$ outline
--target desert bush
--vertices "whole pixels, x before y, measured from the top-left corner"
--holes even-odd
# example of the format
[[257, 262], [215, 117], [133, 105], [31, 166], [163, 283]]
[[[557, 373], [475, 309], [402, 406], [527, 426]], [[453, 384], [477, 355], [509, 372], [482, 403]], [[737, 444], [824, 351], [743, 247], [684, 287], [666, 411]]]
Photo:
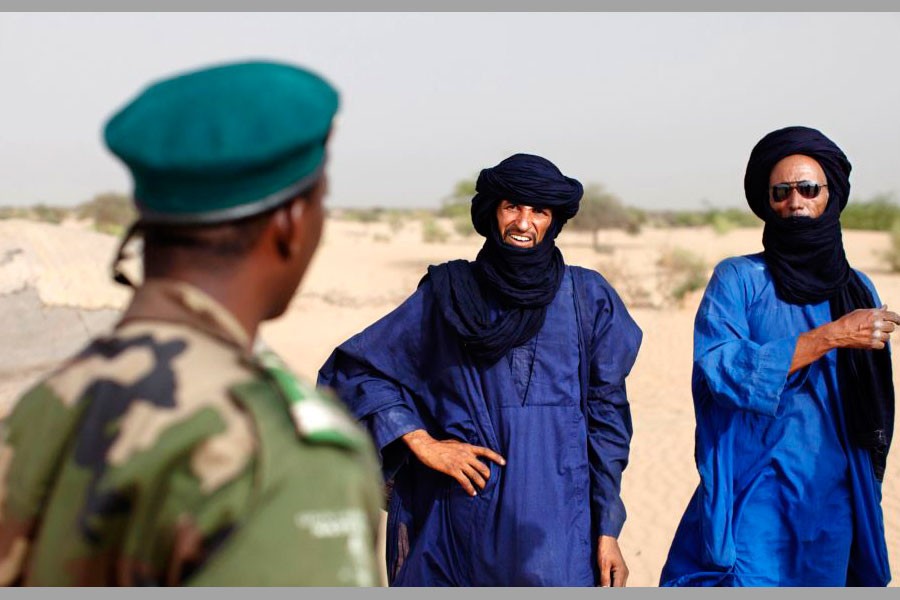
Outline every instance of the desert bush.
[[695, 211], [685, 211], [659, 210], [657, 211], [649, 211], [647, 216], [648, 222], [653, 226], [662, 228], [669, 227], [696, 227], [704, 225], [704, 218], [701, 212]]
[[0, 219], [23, 219], [28, 217], [28, 210], [23, 207], [0, 207]]
[[664, 250], [656, 263], [659, 270], [659, 291], [664, 298], [680, 303], [688, 293], [705, 287], [707, 280], [707, 273], [708, 267], [705, 260], [700, 256], [689, 250], [676, 247], [676, 248]]
[[121, 234], [138, 216], [131, 199], [126, 195], [114, 193], [104, 193], [96, 196], [91, 200], [76, 207], [75, 213], [79, 218], [91, 220], [95, 229], [101, 232], [116, 235]]
[[626, 207], [618, 197], [607, 191], [601, 184], [591, 184], [585, 188], [578, 213], [569, 223], [568, 227], [576, 231], [587, 231], [592, 233], [594, 249], [599, 251], [599, 231], [605, 229], [621, 229], [633, 234], [638, 234], [644, 219], [643, 212], [633, 208]]
[[443, 201], [441, 206], [436, 215], [440, 217], [455, 219], [464, 217], [470, 219], [471, 203], [471, 198], [451, 198]]
[[891, 246], [889, 250], [885, 252], [884, 257], [887, 261], [890, 269], [893, 272], [900, 272], [900, 220], [895, 220], [893, 223], [889, 233]]
[[370, 207], [368, 208], [349, 208], [341, 210], [339, 218], [347, 221], [363, 223], [372, 223], [380, 221], [381, 218], [385, 211], [382, 207]]
[[718, 234], [726, 233], [737, 227], [753, 227], [761, 225], [761, 221], [751, 212], [747, 209], [729, 208], [723, 209], [710, 208], [703, 210], [655, 211], [647, 214], [646, 218], [648, 222], [660, 227], [696, 227], [711, 226]]
[[643, 210], [632, 207], [626, 207], [626, 210], [629, 216], [629, 221], [625, 224], [624, 229], [629, 235], [638, 235], [641, 231], [642, 226], [646, 223], [647, 219], [646, 214]]
[[718, 211], [710, 220], [710, 224], [715, 233], [719, 235], [723, 235], [731, 231], [737, 227], [737, 224], [726, 215]]
[[456, 183], [453, 190], [450, 195], [442, 200], [441, 207], [438, 211], [438, 216], [452, 219], [456, 219], [470, 214], [471, 206], [471, 200], [476, 193], [476, 180], [473, 178], [460, 180]]
[[387, 215], [386, 219], [388, 227], [392, 234], [395, 234], [402, 230], [407, 219], [401, 211], [397, 210], [391, 210]]
[[448, 234], [434, 218], [427, 218], [423, 221], [422, 232], [422, 240], [426, 243], [442, 243], [446, 242], [448, 238]]
[[748, 209], [729, 208], [725, 209], [713, 209], [708, 212], [709, 223], [714, 226], [715, 219], [722, 219], [726, 220], [735, 227], [756, 227], [762, 225], [762, 221], [753, 213]]
[[879, 194], [866, 201], [850, 201], [841, 214], [841, 224], [844, 229], [891, 231], [895, 222], [900, 220], [900, 207], [896, 203], [892, 194]]
[[61, 223], [68, 214], [68, 210], [61, 207], [50, 206], [42, 204], [38, 204], [30, 209], [30, 217], [38, 221], [56, 224]]
[[471, 218], [469, 214], [464, 214], [453, 219], [453, 230], [459, 235], [463, 237], [470, 237], [476, 233]]
[[631, 308], [655, 308], [651, 292], [645, 285], [646, 277], [627, 268], [619, 261], [612, 259], [607, 259], [597, 264], [596, 270], [609, 282], [620, 296], [625, 304]]

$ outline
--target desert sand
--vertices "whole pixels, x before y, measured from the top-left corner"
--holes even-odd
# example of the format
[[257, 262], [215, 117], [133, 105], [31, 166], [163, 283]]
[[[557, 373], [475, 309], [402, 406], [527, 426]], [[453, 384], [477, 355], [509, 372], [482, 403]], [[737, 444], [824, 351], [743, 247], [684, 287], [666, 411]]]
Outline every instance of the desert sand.
[[[688, 294], [681, 303], [665, 298], [666, 274], [656, 265], [660, 257], [676, 248], [687, 249], [706, 260], [708, 274], [716, 261], [731, 255], [760, 251], [761, 228], [736, 229], [721, 234], [705, 228], [686, 229], [647, 229], [635, 236], [616, 231], [602, 233], [603, 252], [594, 252], [588, 235], [564, 230], [558, 241], [568, 263], [593, 268], [607, 275], [623, 296], [644, 333], [643, 346], [627, 383], [634, 425], [631, 460], [623, 479], [623, 496], [629, 515], [619, 542], [631, 572], [629, 586], [655, 586], [678, 521], [698, 481], [693, 459], [694, 416], [690, 391], [693, 316], [703, 290]], [[64, 357], [77, 350], [91, 336], [111, 326], [128, 297], [127, 290], [111, 282], [107, 270], [118, 240], [77, 225], [62, 226], [11, 220], [0, 222], [0, 327], [6, 342], [0, 353], [0, 415], [10, 408], [17, 396]], [[445, 243], [423, 244], [420, 223], [411, 221], [398, 230], [383, 223], [366, 224], [329, 219], [321, 246], [299, 293], [285, 316], [263, 326], [261, 337], [301, 374], [310, 380], [337, 344], [394, 308], [415, 289], [427, 265], [455, 258], [474, 258], [482, 238], [452, 236]], [[900, 274], [890, 273], [881, 255], [890, 246], [886, 233], [845, 231], [845, 245], [851, 264], [870, 275], [887, 305], [900, 309]], [[900, 574], [900, 461], [892, 456], [884, 482], [883, 504], [892, 571]], [[900, 388], [900, 366], [894, 353], [895, 387]]]

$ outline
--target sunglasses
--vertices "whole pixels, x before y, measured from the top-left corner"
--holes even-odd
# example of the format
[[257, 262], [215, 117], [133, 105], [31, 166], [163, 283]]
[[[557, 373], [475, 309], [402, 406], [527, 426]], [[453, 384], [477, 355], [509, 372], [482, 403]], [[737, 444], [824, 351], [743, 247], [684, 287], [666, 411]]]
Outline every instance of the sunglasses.
[[820, 184], [816, 182], [808, 180], [802, 180], [804, 181], [780, 183], [772, 186], [771, 191], [774, 202], [781, 202], [790, 196], [792, 189], [796, 189], [803, 198], [810, 199], [816, 198], [819, 194], [822, 188], [827, 187], [827, 184]]

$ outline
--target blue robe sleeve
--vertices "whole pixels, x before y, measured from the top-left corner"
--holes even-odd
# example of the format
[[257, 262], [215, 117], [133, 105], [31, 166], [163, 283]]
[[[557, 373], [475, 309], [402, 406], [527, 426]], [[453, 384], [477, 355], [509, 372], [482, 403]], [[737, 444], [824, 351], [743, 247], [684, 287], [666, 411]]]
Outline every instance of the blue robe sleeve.
[[769, 416], [775, 417], [786, 385], [799, 386], [809, 371], [803, 368], [788, 377], [799, 335], [789, 335], [760, 344], [752, 341], [748, 317], [748, 307], [751, 301], [748, 283], [735, 265], [734, 259], [728, 259], [717, 265], [697, 312], [694, 330], [694, 361], [696, 371], [707, 387], [713, 400], [724, 407], [734, 410], [746, 410]]
[[642, 333], [617, 294], [607, 282], [598, 276], [588, 287], [593, 289], [587, 305], [593, 312], [593, 326], [589, 348], [589, 364], [590, 368], [586, 410], [588, 430], [588, 451], [591, 479], [591, 516], [598, 529], [598, 534], [618, 537], [626, 519], [626, 510], [620, 495], [622, 474], [628, 463], [632, 430], [630, 407], [627, 398], [625, 380], [635, 361], [642, 339]]
[[406, 433], [425, 427], [412, 398], [416, 390], [409, 389], [421, 379], [417, 376], [418, 360], [423, 355], [420, 351], [423, 296], [420, 289], [392, 312], [337, 347], [319, 371], [316, 385], [330, 388], [342, 399], [354, 415], [368, 430], [381, 454], [384, 479], [389, 479], [407, 458], [408, 450], [399, 438]]

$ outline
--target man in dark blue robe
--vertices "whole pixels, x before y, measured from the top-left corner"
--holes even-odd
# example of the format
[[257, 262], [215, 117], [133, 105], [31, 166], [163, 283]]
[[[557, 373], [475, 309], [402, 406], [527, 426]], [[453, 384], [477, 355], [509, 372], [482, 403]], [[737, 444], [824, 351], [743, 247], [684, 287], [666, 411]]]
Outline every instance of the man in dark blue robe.
[[565, 222], [576, 214], [583, 191], [579, 181], [564, 176], [549, 160], [519, 153], [480, 173], [471, 209], [474, 228], [487, 239], [475, 261], [458, 260], [430, 267], [415, 293], [391, 313], [339, 346], [320, 370], [318, 383], [335, 389], [375, 438], [389, 490], [386, 554], [389, 583], [395, 586], [625, 586], [628, 572], [617, 542], [626, 514], [620, 495], [621, 476], [628, 460], [632, 425], [624, 381], [636, 358], [642, 334], [611, 285], [598, 272], [566, 265], [554, 241]]

